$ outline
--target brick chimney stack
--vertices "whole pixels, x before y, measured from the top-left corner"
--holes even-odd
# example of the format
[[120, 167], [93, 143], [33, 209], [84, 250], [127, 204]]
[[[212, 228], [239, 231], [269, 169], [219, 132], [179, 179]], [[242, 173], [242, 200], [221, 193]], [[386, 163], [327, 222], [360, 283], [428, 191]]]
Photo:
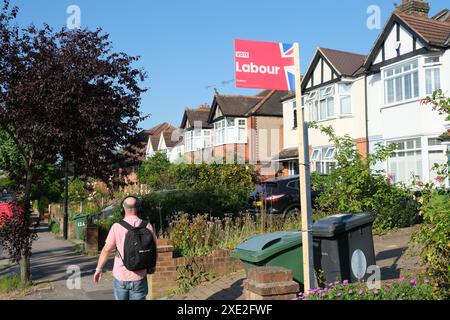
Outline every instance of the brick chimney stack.
[[419, 0], [402, 0], [402, 4], [396, 8], [397, 11], [410, 15], [420, 16], [423, 17], [427, 17], [428, 19], [428, 15], [430, 11], [430, 6], [428, 2], [429, 1]]

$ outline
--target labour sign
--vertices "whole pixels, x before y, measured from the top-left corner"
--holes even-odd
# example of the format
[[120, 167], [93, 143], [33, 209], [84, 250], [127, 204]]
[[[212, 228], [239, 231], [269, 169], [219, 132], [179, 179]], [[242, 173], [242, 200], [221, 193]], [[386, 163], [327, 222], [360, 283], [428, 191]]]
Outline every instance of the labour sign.
[[239, 88], [247, 88], [295, 91], [295, 74], [294, 51], [294, 46], [289, 44], [242, 40], [235, 40], [235, 68], [236, 86]]

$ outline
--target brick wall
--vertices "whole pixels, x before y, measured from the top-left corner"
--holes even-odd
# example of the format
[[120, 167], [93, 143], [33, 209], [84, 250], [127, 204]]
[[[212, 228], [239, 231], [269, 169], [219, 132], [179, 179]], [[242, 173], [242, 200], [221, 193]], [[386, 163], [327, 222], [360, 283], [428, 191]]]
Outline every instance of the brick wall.
[[182, 257], [178, 258], [173, 258], [173, 248], [167, 240], [158, 240], [158, 259], [155, 274], [149, 276], [149, 299], [157, 299], [165, 296], [178, 287], [176, 279], [179, 274], [178, 268], [188, 265], [191, 265], [196, 272], [200, 270], [216, 276], [221, 276], [235, 272], [244, 268], [241, 261], [231, 257], [231, 251], [215, 251], [212, 255], [208, 256], [189, 258]]

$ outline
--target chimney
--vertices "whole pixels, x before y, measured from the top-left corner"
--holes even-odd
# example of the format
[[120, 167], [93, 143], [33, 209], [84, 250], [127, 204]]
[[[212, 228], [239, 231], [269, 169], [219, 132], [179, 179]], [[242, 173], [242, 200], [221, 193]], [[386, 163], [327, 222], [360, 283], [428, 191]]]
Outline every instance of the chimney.
[[430, 6], [428, 2], [429, 1], [419, 0], [402, 0], [402, 4], [396, 8], [396, 10], [405, 14], [424, 17], [428, 18], [428, 15], [430, 11]]
[[210, 107], [207, 103], [203, 103], [205, 104], [201, 104], [199, 107], [199, 110], [209, 110], [210, 108]]

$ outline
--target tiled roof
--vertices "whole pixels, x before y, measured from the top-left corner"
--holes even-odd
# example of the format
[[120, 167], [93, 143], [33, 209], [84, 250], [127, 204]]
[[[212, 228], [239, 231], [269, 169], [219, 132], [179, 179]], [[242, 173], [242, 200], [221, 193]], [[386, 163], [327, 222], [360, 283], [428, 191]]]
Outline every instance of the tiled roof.
[[366, 56], [364, 55], [343, 51], [325, 48], [318, 48], [322, 53], [339, 73], [344, 76], [357, 76], [363, 72], [363, 66]]
[[442, 46], [446, 46], [450, 35], [450, 23], [448, 20], [444, 21], [438, 21], [431, 19], [423, 17], [416, 16], [404, 14], [399, 12], [393, 13], [398, 16], [402, 20], [409, 26], [419, 35], [426, 41], [431, 45]]
[[288, 91], [265, 90], [254, 96], [230, 95], [226, 95], [216, 94], [215, 99], [224, 116], [235, 117], [249, 116], [253, 115], [258, 116], [277, 116], [282, 117], [283, 113], [281, 101], [282, 97], [288, 94]]
[[186, 124], [186, 120], [188, 120], [191, 126], [194, 126], [196, 122], [201, 122], [202, 124], [202, 128], [207, 129], [213, 128], [212, 127], [212, 126], [208, 121], [210, 111], [210, 107], [206, 105], [203, 105], [198, 108], [194, 109], [192, 109], [186, 108], [185, 113], [185, 117], [183, 117], [183, 121], [182, 122], [181, 127], [184, 127]]

